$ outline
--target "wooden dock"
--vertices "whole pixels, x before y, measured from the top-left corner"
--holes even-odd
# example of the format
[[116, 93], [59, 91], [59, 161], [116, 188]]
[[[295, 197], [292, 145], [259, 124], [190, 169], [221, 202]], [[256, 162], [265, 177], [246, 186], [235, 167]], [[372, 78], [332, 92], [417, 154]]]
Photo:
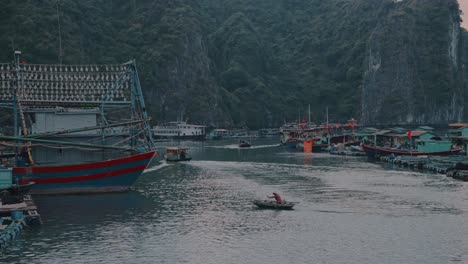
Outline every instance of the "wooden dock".
[[22, 201], [17, 203], [7, 204], [0, 204], [0, 217], [5, 216], [10, 216], [13, 212], [18, 211], [24, 212], [23, 213], [25, 220], [28, 225], [38, 224], [42, 223], [41, 217], [37, 209], [38, 209], [33, 200], [31, 195], [27, 194], [22, 196]]

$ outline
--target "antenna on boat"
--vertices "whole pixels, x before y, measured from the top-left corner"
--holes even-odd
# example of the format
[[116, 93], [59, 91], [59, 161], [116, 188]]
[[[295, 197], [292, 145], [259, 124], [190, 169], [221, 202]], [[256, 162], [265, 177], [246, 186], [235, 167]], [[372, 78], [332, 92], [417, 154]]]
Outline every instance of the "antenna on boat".
[[[15, 54], [16, 74], [16, 83], [14, 93], [14, 132], [15, 138], [18, 138], [18, 114], [20, 115], [22, 124], [22, 128], [23, 132], [22, 137], [27, 136], [28, 132], [25, 119], [24, 114], [20, 100], [20, 89], [22, 95], [24, 92], [24, 85], [22, 71], [22, 67], [20, 63], [20, 59], [21, 51], [15, 51], [14, 56]], [[34, 165], [34, 160], [33, 160], [30, 146], [25, 146], [26, 151], [30, 165]], [[15, 150], [15, 166], [18, 166], [18, 147]], [[16, 141], [18, 145], [18, 140], [16, 140]], [[27, 144], [29, 142], [24, 142]]]
[[[15, 91], [13, 94], [14, 98], [13, 103], [13, 107], [14, 125], [13, 123], [14, 129], [14, 137], [18, 139], [18, 113], [17, 98], [17, 94], [16, 90], [18, 89], [17, 84], [15, 87]], [[19, 63], [20, 59], [21, 51], [15, 51], [14, 54], [14, 62], [16, 65], [18, 71], [19, 68]], [[18, 148], [17, 146], [19, 142], [20, 141], [16, 140], [15, 155], [15, 166], [18, 166]]]
[[298, 123], [301, 123], [301, 112], [300, 114], [301, 110], [299, 110], [298, 113], [299, 114]]
[[[132, 91], [131, 95], [132, 120], [135, 120], [136, 114], [136, 110], [137, 105], [139, 107], [140, 113], [144, 121], [143, 125], [143, 129], [146, 131], [145, 136], [148, 143], [150, 149], [155, 150], [156, 148], [152, 135], [152, 131], [150, 127], [149, 121], [150, 119], [147, 112], [145, 103], [143, 98], [143, 94], [139, 78], [135, 60], [132, 60], [132, 62], [129, 66], [131, 69], [132, 74], [131, 75], [131, 87]], [[131, 140], [134, 140], [133, 136]], [[133, 144], [136, 142], [132, 142]]]
[[309, 125], [311, 122], [311, 116], [310, 105], [309, 103], [308, 107], [309, 121]]
[[60, 17], [59, 10], [59, 1], [61, 0], [57, 0], [56, 3], [57, 21], [58, 25], [58, 29], [59, 45], [59, 50], [58, 54], [59, 64], [62, 64], [62, 46], [61, 29]]
[[326, 123], [328, 129], [329, 118], [328, 120], [328, 105], [326, 108]]
[[326, 125], [328, 133], [327, 139], [327, 143], [330, 144], [330, 131], [329, 126], [328, 111], [328, 106], [326, 106]]

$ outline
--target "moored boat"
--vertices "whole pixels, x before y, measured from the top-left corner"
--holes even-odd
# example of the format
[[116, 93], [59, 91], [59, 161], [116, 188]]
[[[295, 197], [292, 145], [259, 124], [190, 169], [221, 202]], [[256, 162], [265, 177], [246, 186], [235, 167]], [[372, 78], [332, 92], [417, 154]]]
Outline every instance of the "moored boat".
[[16, 51], [14, 64], [0, 64], [0, 81], [7, 85], [0, 87], [0, 103], [12, 109], [13, 128], [21, 127], [21, 134], [19, 129], [12, 129], [13, 135], [0, 135], [0, 145], [13, 151], [13, 157], [3, 157], [0, 161], [4, 165], [12, 168], [14, 182], [22, 184], [35, 183], [32, 187], [31, 193], [81, 193], [126, 191], [144, 171], [156, 153], [149, 122], [135, 61], [131, 61], [123, 64], [105, 65], [26, 64], [20, 62], [21, 52]]
[[[321, 143], [323, 142], [322, 140], [318, 138], [314, 138], [312, 144], [312, 152], [320, 152], [326, 149], [329, 145], [326, 143]], [[305, 140], [299, 140], [297, 144], [296, 145], [296, 149], [302, 152], [303, 150], [304, 152], [304, 141], [307, 141]]]
[[293, 208], [296, 203], [292, 202], [288, 202], [284, 201], [280, 204], [279, 205], [276, 201], [268, 200], [254, 200], [253, 202], [258, 208], [263, 209], [268, 209], [285, 210], [289, 210], [293, 209]]
[[296, 149], [297, 145], [297, 144], [301, 141], [296, 138], [288, 138], [285, 142], [281, 141], [281, 144], [286, 146], [289, 149]]

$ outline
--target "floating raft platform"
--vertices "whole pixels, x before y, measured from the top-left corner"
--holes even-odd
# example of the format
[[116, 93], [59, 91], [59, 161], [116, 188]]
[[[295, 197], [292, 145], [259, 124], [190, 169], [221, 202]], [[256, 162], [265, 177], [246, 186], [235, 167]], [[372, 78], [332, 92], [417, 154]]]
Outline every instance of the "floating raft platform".
[[467, 182], [468, 180], [468, 171], [464, 170], [450, 170], [452, 171], [448, 171], [447, 174], [448, 177], [451, 177], [455, 179]]
[[24, 218], [8, 217], [1, 217], [0, 220], [0, 249], [7, 247], [9, 242], [10, 242], [20, 235], [21, 232], [26, 225]]
[[29, 194], [21, 196], [19, 201], [15, 203], [0, 204], [0, 249], [7, 247], [10, 242], [15, 239], [20, 235], [22, 230], [27, 226], [37, 225], [42, 224], [42, 221], [40, 215], [37, 210], [37, 208], [32, 198]]
[[468, 170], [456, 170], [455, 168], [456, 164], [464, 161], [466, 157], [462, 156], [418, 156], [420, 157], [412, 156], [381, 156], [379, 160], [402, 167], [418, 170], [423, 170], [441, 174], [445, 174], [449, 177], [452, 177], [459, 180], [468, 181]]
[[22, 196], [22, 202], [10, 204], [6, 204], [0, 205], [0, 217], [6, 215], [10, 215], [15, 212], [19, 211], [22, 212], [25, 219], [26, 224], [31, 225], [37, 224], [41, 224], [42, 222], [40, 215], [37, 210], [37, 207], [32, 199], [31, 195], [27, 194]]

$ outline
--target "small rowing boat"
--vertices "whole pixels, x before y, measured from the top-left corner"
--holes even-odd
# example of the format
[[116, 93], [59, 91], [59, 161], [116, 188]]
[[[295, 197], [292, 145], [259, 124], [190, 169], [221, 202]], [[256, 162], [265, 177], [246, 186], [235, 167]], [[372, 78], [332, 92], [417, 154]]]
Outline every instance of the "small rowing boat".
[[280, 204], [279, 205], [276, 201], [268, 200], [256, 200], [252, 202], [259, 208], [262, 209], [267, 209], [286, 210], [292, 210], [294, 206], [297, 203], [293, 202], [288, 202], [284, 201]]

